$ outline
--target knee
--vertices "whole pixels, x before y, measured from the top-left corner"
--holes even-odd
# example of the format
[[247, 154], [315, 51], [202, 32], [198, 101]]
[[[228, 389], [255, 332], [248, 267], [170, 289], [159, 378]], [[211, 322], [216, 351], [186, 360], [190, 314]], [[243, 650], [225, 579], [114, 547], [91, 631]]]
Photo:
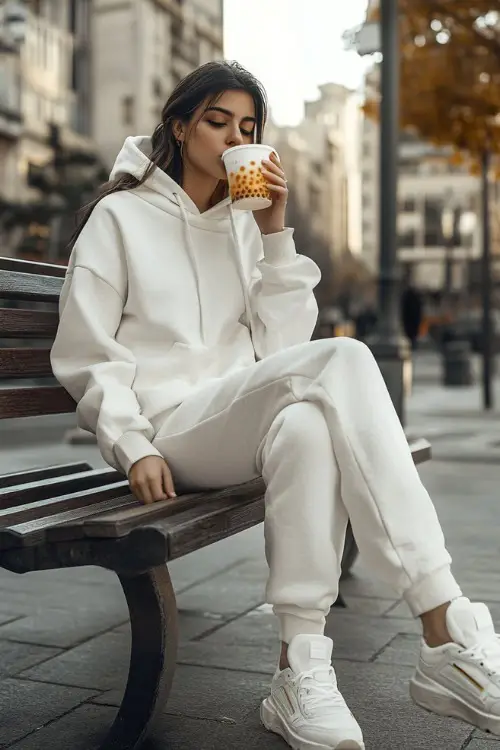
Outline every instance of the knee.
[[375, 362], [372, 352], [366, 344], [356, 339], [348, 337], [339, 337], [331, 339], [332, 355], [357, 363], [361, 362], [365, 363], [369, 362], [371, 363]]
[[277, 418], [275, 426], [279, 431], [281, 439], [295, 449], [301, 446], [313, 447], [330, 441], [328, 427], [321, 407], [316, 403], [308, 401], [301, 401], [285, 407]]

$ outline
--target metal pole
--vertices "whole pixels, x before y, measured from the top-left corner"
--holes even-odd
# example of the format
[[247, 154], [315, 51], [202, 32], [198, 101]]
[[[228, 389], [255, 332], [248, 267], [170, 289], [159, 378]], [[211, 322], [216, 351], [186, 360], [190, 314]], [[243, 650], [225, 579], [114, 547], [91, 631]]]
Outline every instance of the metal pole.
[[381, 49], [383, 57], [381, 65], [380, 153], [380, 209], [379, 310], [377, 331], [369, 343], [378, 362], [399, 417], [403, 422], [404, 400], [404, 376], [410, 361], [409, 345], [401, 330], [399, 274], [397, 253], [398, 245], [397, 225], [398, 205], [399, 116], [399, 89], [400, 83], [399, 66], [399, 25], [398, 0], [380, 0]]
[[491, 318], [492, 298], [491, 255], [490, 208], [489, 194], [490, 190], [489, 178], [490, 156], [489, 151], [484, 151], [482, 161], [482, 245], [481, 282], [483, 306], [482, 313], [482, 360], [483, 402], [484, 409], [488, 410], [493, 407], [492, 380], [492, 322]]

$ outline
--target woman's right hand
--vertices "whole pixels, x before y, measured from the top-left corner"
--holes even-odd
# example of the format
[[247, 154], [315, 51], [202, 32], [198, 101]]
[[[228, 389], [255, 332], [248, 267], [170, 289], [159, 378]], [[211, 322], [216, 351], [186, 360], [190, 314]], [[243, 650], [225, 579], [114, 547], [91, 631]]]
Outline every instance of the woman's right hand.
[[130, 486], [134, 494], [141, 503], [145, 504], [149, 504], [170, 498], [176, 497], [172, 476], [167, 463], [164, 459], [158, 456], [147, 456], [134, 463], [129, 472], [128, 478]]

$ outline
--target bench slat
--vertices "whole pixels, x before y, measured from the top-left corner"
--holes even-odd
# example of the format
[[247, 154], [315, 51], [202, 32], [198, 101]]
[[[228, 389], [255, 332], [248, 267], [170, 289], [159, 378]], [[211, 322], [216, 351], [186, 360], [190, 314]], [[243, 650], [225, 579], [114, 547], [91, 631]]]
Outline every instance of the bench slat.
[[62, 278], [51, 276], [5, 270], [0, 270], [0, 298], [49, 302], [57, 303], [63, 282]]
[[[265, 502], [263, 497], [252, 497], [236, 501], [228, 498], [210, 503], [204, 503], [202, 508], [192, 508], [183, 513], [172, 518], [159, 521], [152, 525], [159, 533], [167, 537], [169, 554], [168, 559], [173, 560], [252, 527], [264, 521], [265, 511]], [[140, 545], [140, 536], [142, 529], [150, 533], [151, 525], [137, 528], [133, 533], [138, 535], [138, 542]]]
[[[68, 508], [54, 515], [29, 521], [12, 526], [7, 529], [0, 529], [0, 551], [22, 546], [27, 547], [47, 542], [47, 531], [51, 529], [55, 531], [54, 523], [60, 532], [58, 542], [64, 540], [64, 525], [86, 516], [107, 511], [122, 505], [126, 497], [130, 503], [132, 497], [123, 495], [124, 487], [118, 487], [114, 490], [116, 494], [91, 505], [79, 505], [74, 508]], [[75, 536], [71, 536], [72, 541]]]
[[45, 376], [52, 376], [52, 370], [50, 360], [50, 349], [12, 348], [0, 348], [0, 379], [44, 377]]
[[28, 261], [10, 257], [0, 257], [0, 271], [14, 271], [22, 273], [28, 273], [37, 274], [43, 276], [64, 277], [66, 273], [66, 266]]
[[61, 476], [68, 476], [82, 472], [92, 470], [92, 466], [86, 462], [82, 462], [70, 463], [43, 468], [38, 468], [20, 472], [14, 472], [0, 476], [0, 489], [37, 481], [41, 481]]
[[[121, 498], [122, 503], [115, 507], [131, 507], [137, 505], [137, 500], [130, 494], [127, 482], [119, 482], [108, 485], [106, 489], [94, 488], [84, 492], [80, 491], [55, 498], [50, 498], [21, 506], [0, 510], [0, 530], [7, 531], [16, 526], [30, 522], [35, 529], [37, 520], [44, 527], [46, 518], [53, 517], [68, 510], [80, 508], [88, 509], [97, 508], [101, 502], [107, 499]], [[57, 523], [53, 519], [52, 523]]]
[[111, 468], [105, 468], [96, 470], [86, 471], [70, 476], [61, 476], [32, 482], [15, 487], [10, 487], [0, 491], [0, 511], [6, 509], [17, 507], [42, 500], [98, 487], [104, 487], [109, 484], [124, 480], [123, 475]]
[[40, 386], [36, 387], [4, 388], [0, 389], [0, 419], [29, 417], [53, 414], [69, 413], [75, 411], [76, 404], [62, 386]]
[[57, 312], [11, 308], [0, 308], [0, 337], [5, 338], [46, 338], [53, 339], [56, 333], [59, 319]]
[[[105, 488], [95, 488], [82, 492], [77, 492], [62, 496], [39, 501], [28, 505], [0, 511], [0, 549], [6, 547], [11, 548], [13, 538], [16, 546], [20, 546], [31, 543], [30, 534], [39, 528], [44, 529], [57, 525], [59, 516], [67, 511], [80, 509], [83, 513], [87, 511], [94, 513], [99, 507], [100, 503], [109, 500], [121, 500], [117, 507], [137, 504], [137, 500], [131, 495], [128, 483], [125, 481], [112, 484]], [[77, 515], [73, 520], [77, 521]], [[83, 536], [83, 531], [79, 536]]]
[[144, 524], [148, 524], [160, 518], [165, 518], [180, 513], [189, 508], [198, 506], [204, 503], [232, 497], [238, 502], [243, 501], [251, 497], [262, 497], [265, 491], [264, 481], [260, 478], [244, 484], [219, 490], [199, 492], [182, 495], [176, 498], [163, 501], [147, 506], [139, 505], [132, 508], [115, 511], [97, 518], [90, 518], [85, 521], [84, 528], [86, 536], [93, 537], [107, 537], [114, 538], [123, 536], [129, 533], [132, 529]]

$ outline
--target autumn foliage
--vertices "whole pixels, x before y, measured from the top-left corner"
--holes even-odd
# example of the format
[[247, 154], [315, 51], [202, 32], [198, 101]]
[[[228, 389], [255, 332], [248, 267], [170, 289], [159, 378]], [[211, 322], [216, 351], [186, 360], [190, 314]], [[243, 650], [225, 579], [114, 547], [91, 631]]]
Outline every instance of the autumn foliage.
[[[401, 36], [401, 124], [404, 129], [411, 129], [422, 138], [440, 145], [452, 145], [458, 152], [469, 154], [474, 160], [487, 150], [500, 155], [500, 0], [400, 0]], [[374, 113], [377, 103], [370, 101], [366, 103], [367, 114]]]

